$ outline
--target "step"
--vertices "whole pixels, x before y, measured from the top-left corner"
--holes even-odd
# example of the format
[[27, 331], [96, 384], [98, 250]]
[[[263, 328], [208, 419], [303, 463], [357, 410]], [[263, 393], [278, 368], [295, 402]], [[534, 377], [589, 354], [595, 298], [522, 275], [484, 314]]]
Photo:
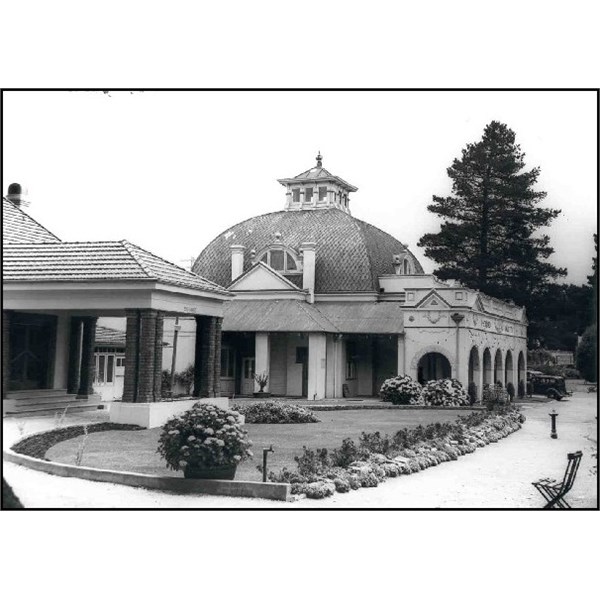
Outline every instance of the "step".
[[61, 396], [57, 395], [53, 396], [33, 398], [23, 398], [14, 400], [15, 407], [36, 406], [46, 404], [69, 403], [81, 403], [87, 399], [77, 399], [75, 394], [64, 394]]
[[7, 392], [6, 399], [16, 400], [41, 398], [61, 396], [67, 396], [67, 389], [40, 389], [38, 390], [23, 390]]
[[[5, 415], [10, 417], [21, 416], [42, 416], [61, 414], [64, 410], [65, 406], [50, 408], [45, 405], [39, 408], [14, 409], [6, 412]], [[103, 408], [103, 405], [95, 402], [91, 404], [72, 404], [68, 405], [67, 415], [75, 413], [90, 411], [95, 411]]]

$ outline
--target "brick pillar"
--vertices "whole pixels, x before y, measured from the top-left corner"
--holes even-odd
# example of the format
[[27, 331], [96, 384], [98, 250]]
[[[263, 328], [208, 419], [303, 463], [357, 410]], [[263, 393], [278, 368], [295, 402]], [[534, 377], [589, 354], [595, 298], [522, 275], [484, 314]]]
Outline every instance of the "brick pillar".
[[156, 347], [157, 311], [149, 309], [139, 310], [139, 341], [138, 356], [139, 354], [137, 377], [137, 397], [135, 402], [155, 402], [155, 379]]
[[196, 316], [196, 342], [194, 388], [194, 397], [209, 397], [214, 391], [215, 349], [215, 331], [216, 329], [214, 317]]
[[95, 368], [95, 357], [94, 352], [97, 317], [82, 317], [83, 329], [83, 333], [81, 345], [81, 364], [79, 382], [79, 387], [77, 395], [78, 398], [87, 398], [93, 394], [93, 384]]
[[11, 311], [3, 310], [2, 313], [2, 399], [6, 398], [10, 376], [10, 327]]
[[163, 345], [164, 319], [164, 312], [157, 312], [156, 318], [155, 335], [155, 346], [154, 369], [154, 401], [159, 403], [162, 399], [162, 367]]
[[77, 394], [79, 390], [81, 349], [81, 329], [82, 319], [79, 317], [71, 317], [70, 322], [69, 350], [68, 361], [68, 370], [67, 393], [72, 394]]
[[215, 317], [214, 320], [215, 324], [214, 363], [214, 389], [213, 393], [214, 397], [221, 397], [221, 352], [222, 330], [223, 317]]
[[124, 385], [122, 399], [123, 402], [135, 402], [137, 395], [137, 377], [139, 353], [139, 316], [137, 310], [128, 310], [126, 313], [126, 335], [125, 358]]

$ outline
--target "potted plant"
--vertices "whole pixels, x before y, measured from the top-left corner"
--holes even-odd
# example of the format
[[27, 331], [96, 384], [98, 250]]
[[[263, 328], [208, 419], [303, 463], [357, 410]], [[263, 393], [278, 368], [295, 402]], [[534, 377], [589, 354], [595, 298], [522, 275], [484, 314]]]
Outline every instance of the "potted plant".
[[253, 455], [249, 449], [252, 444], [240, 423], [240, 414], [234, 411], [222, 409], [214, 405], [197, 403], [191, 409], [168, 421], [162, 428], [157, 452], [165, 459], [169, 467], [174, 470], [183, 470], [184, 478], [207, 479], [221, 479], [234, 480], [237, 464]]
[[265, 372], [261, 373], [255, 373], [254, 378], [259, 387], [259, 392], [254, 392], [253, 397], [269, 397], [271, 393], [263, 391], [268, 382], [269, 378], [268, 373]]

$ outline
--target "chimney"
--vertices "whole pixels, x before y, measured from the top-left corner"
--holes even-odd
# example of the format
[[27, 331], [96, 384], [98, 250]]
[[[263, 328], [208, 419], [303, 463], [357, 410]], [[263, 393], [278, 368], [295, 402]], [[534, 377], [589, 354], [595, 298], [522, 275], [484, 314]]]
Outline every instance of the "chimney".
[[316, 244], [315, 242], [305, 242], [301, 244], [300, 249], [303, 255], [303, 288], [309, 290], [310, 296], [310, 303], [314, 303], [315, 272], [315, 264], [316, 256], [315, 252]]
[[245, 247], [242, 245], [230, 245], [231, 253], [231, 280], [233, 281], [239, 277], [243, 273], [244, 259], [244, 251]]
[[8, 188], [7, 199], [12, 202], [15, 206], [20, 207], [23, 201], [23, 193], [21, 185], [17, 183], [11, 183]]

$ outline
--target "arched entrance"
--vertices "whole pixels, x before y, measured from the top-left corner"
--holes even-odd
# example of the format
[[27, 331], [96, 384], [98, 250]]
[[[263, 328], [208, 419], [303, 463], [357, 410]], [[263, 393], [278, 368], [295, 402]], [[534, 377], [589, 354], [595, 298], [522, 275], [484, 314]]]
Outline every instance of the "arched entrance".
[[482, 383], [492, 385], [493, 383], [493, 371], [491, 355], [489, 348], [485, 348], [483, 355], [483, 373], [484, 379]]
[[472, 388], [471, 384], [475, 384], [475, 396], [473, 401], [479, 398], [480, 391], [479, 386], [481, 371], [478, 348], [474, 346], [471, 350], [469, 355], [468, 372], [468, 378], [469, 388]]
[[499, 348], [495, 353], [494, 368], [494, 384], [501, 383], [504, 387], [504, 375], [502, 354]]
[[512, 351], [508, 350], [506, 355], [505, 364], [505, 381], [507, 386], [509, 382], [514, 385], [516, 390], [516, 384], [514, 380], [514, 373]]
[[417, 372], [417, 376], [419, 383], [423, 384], [431, 380], [447, 378], [451, 378], [451, 366], [449, 361], [443, 354], [436, 352], [429, 352], [422, 356], [418, 363]]
[[518, 383], [523, 383], [523, 386], [525, 386], [525, 361], [524, 357], [523, 352], [520, 352], [518, 356], [518, 372], [517, 370]]

